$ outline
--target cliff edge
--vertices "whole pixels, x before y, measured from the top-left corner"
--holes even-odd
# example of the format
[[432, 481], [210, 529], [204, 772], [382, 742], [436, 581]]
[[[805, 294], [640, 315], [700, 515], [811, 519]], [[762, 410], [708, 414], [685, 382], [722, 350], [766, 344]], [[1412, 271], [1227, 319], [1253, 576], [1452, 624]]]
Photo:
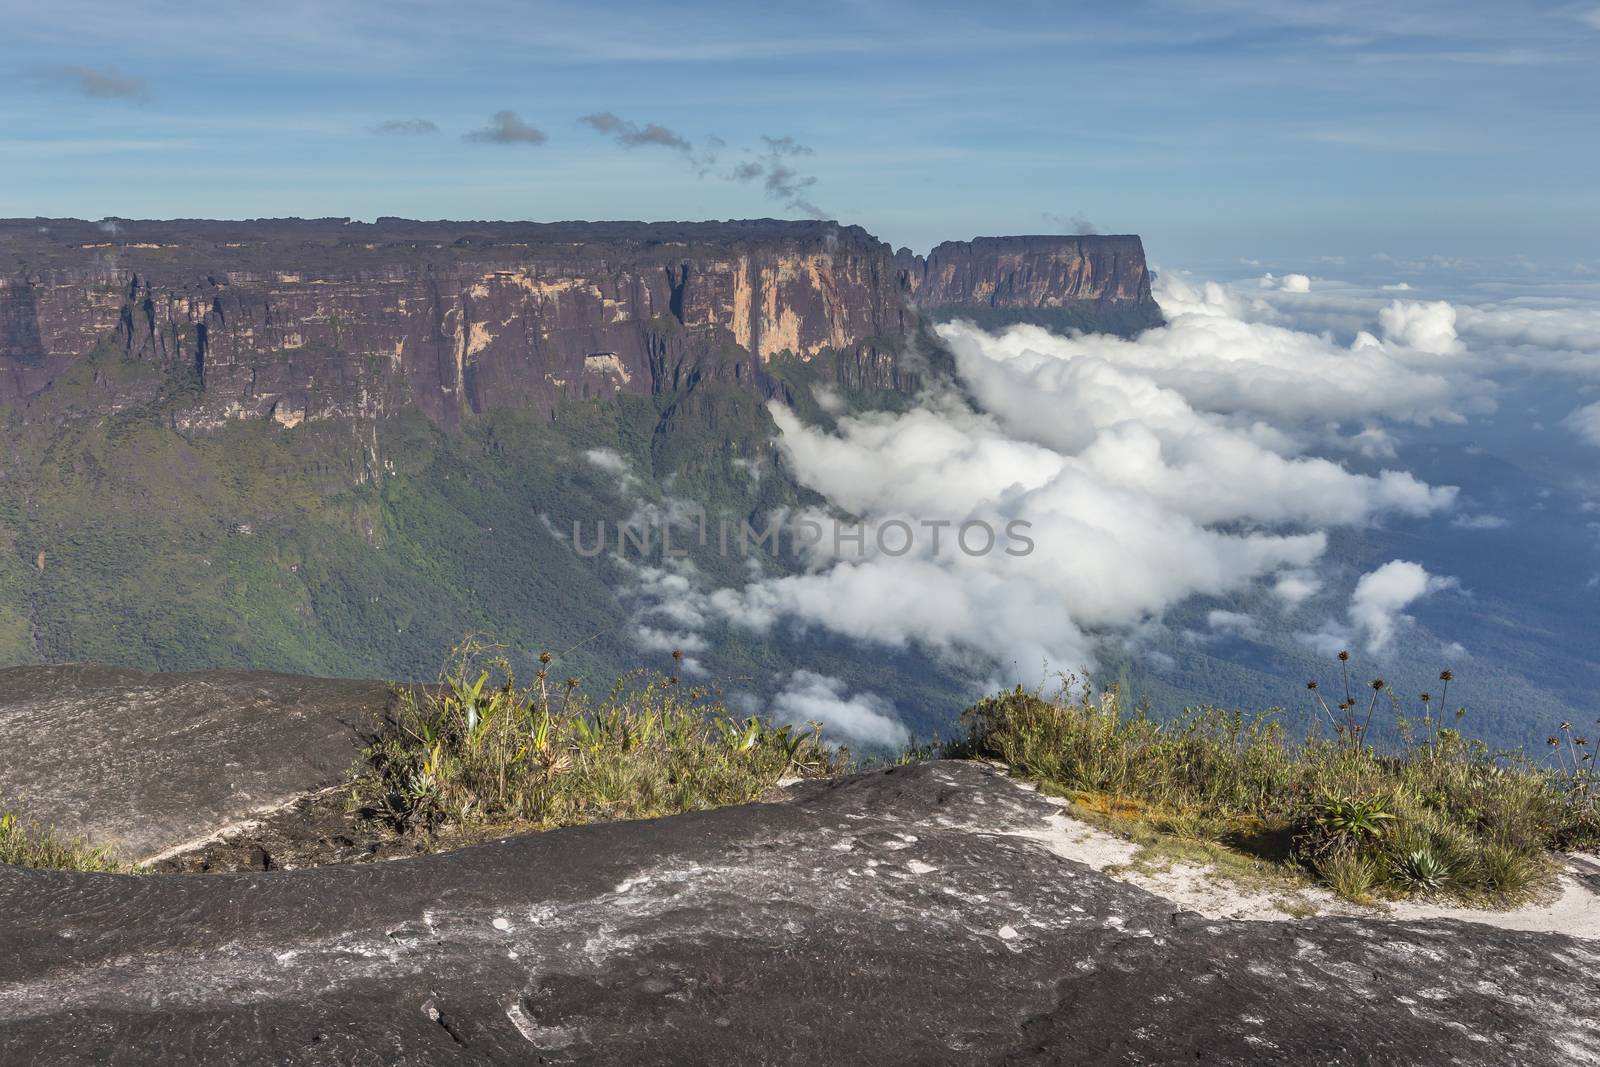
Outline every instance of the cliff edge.
[[193, 876], [80, 875], [0, 867], [0, 889], [9, 905], [0, 927], [0, 1061], [63, 1064], [336, 1064], [372, 1057], [405, 1064], [623, 1063], [1076, 1064], [1325, 1062], [1478, 1065], [1595, 1063], [1598, 943], [1555, 933], [1516, 932], [1465, 922], [1334, 918], [1237, 921], [1210, 919], [1057, 853], [1047, 841], [1056, 809], [985, 764], [938, 762], [795, 786], [784, 800], [647, 821], [577, 827], [416, 859], [299, 871]]
[[[180, 420], [188, 427], [218, 426], [232, 419], [267, 418], [286, 426], [343, 416], [376, 417], [411, 404], [444, 426], [496, 406], [549, 410], [561, 400], [660, 391], [693, 374], [762, 384], [764, 364], [780, 356], [843, 358], [873, 386], [900, 387], [894, 358], [925, 317], [1025, 318], [1125, 332], [1160, 322], [1139, 237], [995, 237], [939, 245], [925, 258], [894, 251], [858, 226], [770, 220], [692, 223], [483, 223], [323, 220], [109, 222], [41, 219], [0, 221], [0, 403], [34, 397], [92, 352], [112, 354], [194, 387], [199, 401]], [[155, 386], [147, 381], [97, 401], [102, 412], [148, 399]]]

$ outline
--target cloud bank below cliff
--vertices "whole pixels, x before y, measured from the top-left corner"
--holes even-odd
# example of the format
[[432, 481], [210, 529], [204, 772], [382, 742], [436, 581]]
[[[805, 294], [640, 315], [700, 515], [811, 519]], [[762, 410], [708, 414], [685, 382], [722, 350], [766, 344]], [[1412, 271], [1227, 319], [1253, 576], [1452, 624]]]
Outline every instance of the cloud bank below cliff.
[[[940, 658], [981, 686], [1038, 681], [1041, 671], [1094, 667], [1107, 640], [1127, 645], [1189, 598], [1271, 591], [1287, 616], [1326, 585], [1324, 558], [1330, 529], [1447, 514], [1458, 496], [1453, 485], [1430, 485], [1384, 458], [1391, 428], [1459, 422], [1495, 410], [1495, 389], [1456, 332], [1456, 309], [1442, 302], [1393, 300], [1368, 310], [1368, 323], [1346, 341], [1262, 319], [1226, 287], [1170, 280], [1157, 289], [1169, 323], [1131, 340], [1105, 335], [1062, 336], [1028, 325], [993, 333], [960, 321], [937, 328], [955, 359], [958, 382], [926, 393], [908, 412], [842, 413], [831, 428], [805, 424], [789, 407], [771, 405], [785, 463], [795, 479], [874, 531], [905, 521], [944, 531], [943, 543], [919, 536], [905, 553], [887, 553], [870, 533], [861, 549], [821, 539], [802, 573], [762, 578], [737, 588], [699, 589], [690, 574], [674, 588], [670, 613], [699, 627], [716, 621], [755, 633], [818, 629], [875, 648], [918, 648]], [[1396, 561], [1368, 576], [1336, 627], [1339, 636], [1381, 652], [1407, 623], [1404, 606], [1449, 584], [1414, 565]], [[824, 711], [831, 693], [838, 714], [820, 716], [848, 739], [883, 741], [889, 709], [870, 695], [807, 682], [808, 708]], [[999, 531], [1019, 522], [1033, 544], [1028, 553], [968, 552], [955, 534], [973, 522]], [[1303, 621], [1308, 643], [1334, 632]]]

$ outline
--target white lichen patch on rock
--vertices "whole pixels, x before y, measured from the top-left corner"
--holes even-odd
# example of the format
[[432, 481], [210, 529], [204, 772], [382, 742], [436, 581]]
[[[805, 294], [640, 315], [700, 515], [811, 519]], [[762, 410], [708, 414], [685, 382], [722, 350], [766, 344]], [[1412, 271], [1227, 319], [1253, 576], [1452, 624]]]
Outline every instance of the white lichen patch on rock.
[[613, 352], [590, 354], [584, 358], [585, 373], [605, 375], [617, 378], [623, 384], [628, 384], [631, 380], [631, 376], [623, 364], [619, 355]]

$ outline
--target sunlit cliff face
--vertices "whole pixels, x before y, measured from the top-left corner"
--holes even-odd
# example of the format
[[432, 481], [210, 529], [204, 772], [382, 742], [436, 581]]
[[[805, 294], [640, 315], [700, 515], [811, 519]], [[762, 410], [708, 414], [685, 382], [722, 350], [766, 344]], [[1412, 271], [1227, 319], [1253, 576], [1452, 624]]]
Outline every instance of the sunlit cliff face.
[[689, 362], [704, 376], [731, 373], [726, 360], [743, 352], [754, 366], [787, 352], [803, 359], [897, 343], [914, 331], [918, 307], [1154, 307], [1138, 238], [1010, 238], [940, 245], [927, 259], [893, 251], [858, 228], [825, 223], [734, 223], [564, 229], [543, 227], [409, 224], [365, 226], [334, 221], [276, 232], [270, 224], [209, 224], [191, 233], [181, 223], [126, 224], [113, 240], [91, 223], [6, 234], [14, 262], [0, 264], [0, 398], [31, 395], [100, 344], [161, 371], [193, 372], [202, 393], [183, 421], [191, 428], [215, 427], [233, 419], [293, 417], [305, 421], [378, 416], [411, 403], [445, 426], [492, 407], [550, 408], [560, 400], [654, 391], [661, 376]]

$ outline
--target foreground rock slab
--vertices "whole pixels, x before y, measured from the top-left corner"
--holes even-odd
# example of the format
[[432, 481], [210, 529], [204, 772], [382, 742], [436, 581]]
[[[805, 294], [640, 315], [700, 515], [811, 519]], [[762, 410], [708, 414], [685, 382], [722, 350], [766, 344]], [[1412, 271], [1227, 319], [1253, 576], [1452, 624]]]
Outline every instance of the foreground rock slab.
[[0, 669], [0, 736], [5, 738], [6, 758], [0, 761], [0, 807], [16, 805], [43, 825], [108, 846], [130, 860], [143, 860], [179, 847], [311, 791], [339, 783], [392, 698], [387, 683], [320, 679], [247, 671], [152, 674], [105, 666], [49, 666]]
[[941, 762], [798, 786], [787, 800], [647, 822], [583, 827], [405, 861], [278, 873], [143, 877], [67, 874], [0, 868], [0, 1062], [7, 1064], [569, 1064], [600, 1063], [1555, 1064], [1596, 1062], [1600, 1039], [1600, 944], [1559, 935], [1515, 933], [1467, 923], [1321, 919], [1276, 923], [1211, 921], [1058, 855], [1031, 837], [1056, 809], [984, 764]]

